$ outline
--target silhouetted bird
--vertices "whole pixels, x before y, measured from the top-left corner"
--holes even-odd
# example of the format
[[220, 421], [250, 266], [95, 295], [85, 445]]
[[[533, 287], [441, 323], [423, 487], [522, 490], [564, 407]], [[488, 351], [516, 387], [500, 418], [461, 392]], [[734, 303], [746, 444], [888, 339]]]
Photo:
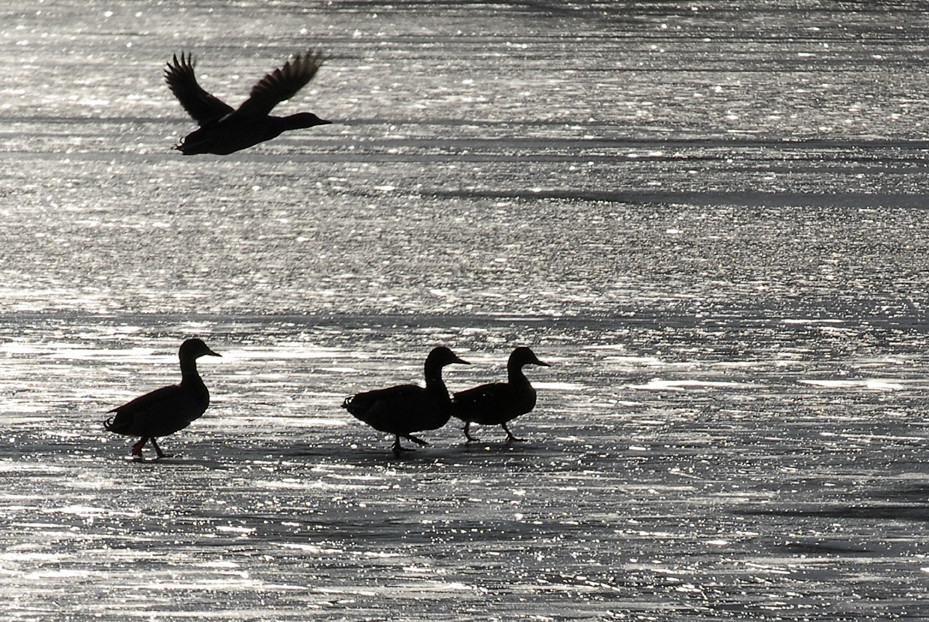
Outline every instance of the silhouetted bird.
[[204, 355], [217, 356], [201, 339], [194, 338], [184, 341], [179, 350], [179, 355], [182, 377], [180, 384], [164, 387], [148, 393], [110, 411], [117, 414], [104, 422], [105, 429], [119, 434], [142, 437], [132, 448], [133, 459], [141, 460], [143, 447], [149, 440], [160, 458], [166, 457], [154, 439], [172, 434], [186, 427], [205, 412], [209, 404], [209, 393], [197, 370], [196, 359]]
[[426, 388], [415, 385], [402, 385], [359, 393], [344, 400], [342, 406], [354, 416], [377, 430], [395, 435], [395, 442], [391, 448], [398, 457], [401, 451], [408, 451], [399, 444], [401, 436], [422, 446], [429, 444], [411, 433], [419, 431], [438, 429], [446, 424], [450, 417], [450, 397], [441, 376], [443, 367], [453, 363], [468, 364], [446, 347], [436, 347], [429, 353], [424, 366]]
[[536, 391], [523, 373], [522, 367], [527, 364], [550, 366], [538, 359], [529, 347], [518, 347], [510, 355], [507, 365], [508, 382], [504, 383], [494, 383], [481, 385], [455, 394], [452, 400], [452, 415], [465, 422], [464, 432], [468, 442], [479, 440], [470, 435], [469, 427], [472, 422], [481, 425], [500, 425], [507, 434], [507, 442], [524, 440], [515, 437], [507, 426], [508, 422], [532, 410], [536, 403]]
[[286, 131], [331, 123], [311, 113], [304, 112], [282, 117], [269, 115], [277, 104], [292, 97], [313, 78], [324, 59], [321, 53], [309, 50], [302, 56], [297, 56], [265, 76], [253, 86], [248, 98], [236, 110], [204, 90], [197, 82], [194, 71], [194, 62], [190, 54], [174, 55], [163, 72], [166, 82], [183, 107], [199, 125], [199, 129], [189, 134], [175, 147], [185, 155], [208, 153], [226, 155], [274, 138]]

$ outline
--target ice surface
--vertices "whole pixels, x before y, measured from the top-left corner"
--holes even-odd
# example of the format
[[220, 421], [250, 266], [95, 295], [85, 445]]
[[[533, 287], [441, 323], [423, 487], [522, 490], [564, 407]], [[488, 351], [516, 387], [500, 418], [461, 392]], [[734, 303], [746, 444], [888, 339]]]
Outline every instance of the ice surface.
[[[921, 619], [929, 616], [926, 446], [929, 241], [925, 64], [929, 23], [923, 3], [723, 2], [700, 3], [224, 2], [174, 3], [49, 0], [0, 10], [0, 487], [0, 619], [442, 620], [790, 620]], [[480, 443], [465, 444], [458, 423], [423, 435], [431, 444], [397, 461], [384, 437], [338, 408], [345, 395], [389, 384], [421, 381], [423, 357], [441, 343], [475, 363], [445, 373], [451, 391], [503, 378], [509, 350], [529, 344], [551, 368], [526, 368], [539, 391], [539, 407], [510, 426], [528, 442], [505, 445], [499, 428], [479, 428]], [[311, 45], [332, 56], [310, 86], [279, 108], [283, 114], [307, 108], [335, 122], [226, 157], [183, 158], [170, 147], [194, 126], [163, 84], [160, 70], [173, 52], [193, 51], [204, 86], [236, 105], [260, 75]], [[140, 463], [125, 460], [132, 441], [103, 431], [104, 412], [134, 395], [177, 380], [176, 347], [195, 334], [224, 356], [200, 362], [214, 401], [202, 420], [160, 444], [173, 457]]]

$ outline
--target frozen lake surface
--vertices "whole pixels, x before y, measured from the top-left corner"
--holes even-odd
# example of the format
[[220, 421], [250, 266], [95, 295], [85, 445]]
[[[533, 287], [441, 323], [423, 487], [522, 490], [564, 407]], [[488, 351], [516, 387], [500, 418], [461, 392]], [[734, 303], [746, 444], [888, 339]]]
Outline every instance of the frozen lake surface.
[[[923, 619], [929, 616], [929, 476], [926, 465], [929, 277], [929, 158], [927, 154], [929, 16], [922, 3], [765, 2], [713, 3], [220, 2], [176, 3], [48, 0], [0, 11], [0, 468], [0, 615], [3, 619], [438, 620], [796, 620]], [[481, 441], [467, 445], [457, 424], [422, 435], [431, 445], [395, 460], [388, 438], [348, 416], [338, 404], [355, 391], [421, 380], [425, 353], [441, 343], [473, 364], [445, 370], [451, 391], [503, 378], [508, 353], [526, 344], [553, 367], [526, 369], [540, 392], [537, 409], [511, 425], [527, 442], [507, 446], [497, 428], [477, 428]], [[313, 82], [280, 111], [311, 109], [334, 125], [292, 133], [234, 156], [184, 158], [170, 147], [194, 126], [162, 82], [161, 68], [174, 52], [193, 51], [203, 86], [236, 105], [258, 77], [309, 46], [332, 56]], [[142, 463], [126, 461], [132, 440], [103, 431], [104, 412], [143, 392], [178, 380], [176, 347], [195, 334], [224, 356], [199, 363], [214, 400], [203, 419], [160, 444], [173, 457]]]

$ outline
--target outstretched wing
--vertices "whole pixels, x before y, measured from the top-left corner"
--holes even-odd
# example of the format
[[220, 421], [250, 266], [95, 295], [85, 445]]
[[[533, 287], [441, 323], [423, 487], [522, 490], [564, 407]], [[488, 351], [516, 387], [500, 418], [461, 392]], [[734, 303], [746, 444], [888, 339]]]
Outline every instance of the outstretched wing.
[[239, 108], [236, 112], [246, 115], [263, 116], [269, 114], [277, 104], [292, 97], [311, 80], [322, 65], [325, 59], [321, 52], [315, 52], [309, 49], [304, 55], [294, 57], [281, 67], [267, 74], [252, 87], [248, 98]]
[[194, 62], [191, 55], [181, 52], [180, 58], [175, 54], [164, 70], [164, 77], [170, 89], [190, 116], [201, 126], [218, 119], [233, 111], [232, 107], [204, 90], [197, 82], [194, 70]]

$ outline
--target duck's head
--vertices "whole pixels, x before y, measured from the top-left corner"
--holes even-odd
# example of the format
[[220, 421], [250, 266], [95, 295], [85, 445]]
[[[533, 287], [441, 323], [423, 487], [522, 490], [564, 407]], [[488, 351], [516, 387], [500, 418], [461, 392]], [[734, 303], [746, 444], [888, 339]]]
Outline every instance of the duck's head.
[[550, 364], [541, 361], [529, 347], [517, 347], [511, 354], [509, 358], [508, 365], [509, 366], [520, 368], [524, 365], [529, 364], [544, 366], [550, 366]]
[[192, 338], [184, 341], [180, 347], [179, 356], [182, 360], [195, 360], [203, 355], [220, 357], [221, 355], [212, 351], [200, 338]]
[[297, 129], [308, 128], [320, 125], [330, 124], [332, 121], [325, 120], [310, 112], [301, 112], [284, 117], [288, 129]]
[[440, 346], [433, 349], [428, 356], [425, 364], [427, 369], [432, 368], [441, 368], [450, 364], [463, 364], [467, 365], [471, 364], [457, 356], [448, 348], [444, 346]]

